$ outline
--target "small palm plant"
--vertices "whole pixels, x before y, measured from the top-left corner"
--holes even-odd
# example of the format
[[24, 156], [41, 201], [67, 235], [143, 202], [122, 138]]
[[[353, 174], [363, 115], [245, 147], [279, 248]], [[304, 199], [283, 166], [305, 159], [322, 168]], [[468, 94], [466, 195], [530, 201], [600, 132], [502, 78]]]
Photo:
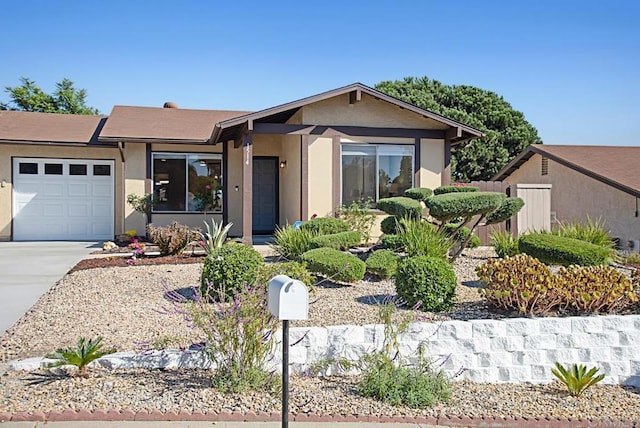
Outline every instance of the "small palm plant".
[[596, 366], [588, 370], [585, 365], [573, 365], [569, 371], [564, 366], [557, 362], [555, 364], [556, 369], [552, 369], [553, 375], [566, 385], [570, 394], [576, 397], [578, 396], [588, 388], [604, 379], [605, 375], [604, 374], [596, 375], [599, 370]]
[[116, 351], [112, 349], [102, 350], [102, 336], [97, 338], [88, 340], [84, 338], [80, 338], [75, 348], [58, 349], [52, 354], [47, 357], [58, 361], [48, 364], [48, 367], [58, 367], [66, 365], [72, 365], [78, 368], [78, 375], [84, 377], [88, 377], [87, 366], [93, 361], [100, 358], [105, 355]]
[[229, 223], [223, 227], [222, 220], [218, 225], [212, 218], [211, 222], [212, 224], [211, 228], [206, 221], [204, 222], [207, 230], [206, 233], [198, 232], [202, 240], [201, 246], [204, 248], [208, 255], [212, 254], [217, 249], [221, 249], [226, 240], [229, 231], [233, 225], [233, 223]]

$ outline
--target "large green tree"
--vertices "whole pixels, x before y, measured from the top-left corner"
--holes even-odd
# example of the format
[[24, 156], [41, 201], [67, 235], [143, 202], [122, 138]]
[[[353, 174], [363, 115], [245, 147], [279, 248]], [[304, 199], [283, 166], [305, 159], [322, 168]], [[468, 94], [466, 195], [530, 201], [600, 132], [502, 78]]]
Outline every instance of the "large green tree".
[[488, 180], [527, 146], [536, 143], [542, 143], [535, 128], [525, 120], [523, 113], [514, 109], [504, 98], [493, 92], [466, 85], [446, 85], [426, 77], [408, 77], [400, 81], [384, 81], [377, 84], [376, 89], [397, 98], [476, 128], [485, 133], [485, 137], [452, 149], [452, 178], [457, 181], [464, 182], [476, 180]]
[[83, 114], [88, 115], [99, 114], [98, 109], [86, 105], [86, 96], [87, 94], [85, 89], [76, 89], [72, 81], [65, 78], [60, 82], [56, 83], [56, 88], [52, 94], [45, 93], [32, 79], [22, 77], [20, 86], [12, 87], [8, 86], [4, 89], [9, 95], [10, 100], [9, 103], [0, 103], [0, 110], [15, 110], [35, 112], [77, 114]]

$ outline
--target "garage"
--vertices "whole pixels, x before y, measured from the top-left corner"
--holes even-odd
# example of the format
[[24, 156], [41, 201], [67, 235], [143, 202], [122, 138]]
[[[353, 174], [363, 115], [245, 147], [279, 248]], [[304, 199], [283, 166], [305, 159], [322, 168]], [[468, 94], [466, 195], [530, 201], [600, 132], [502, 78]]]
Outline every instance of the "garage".
[[12, 166], [13, 184], [12, 212], [13, 216], [13, 240], [85, 240], [89, 241], [113, 239], [114, 234], [114, 160], [35, 158], [13, 158]]

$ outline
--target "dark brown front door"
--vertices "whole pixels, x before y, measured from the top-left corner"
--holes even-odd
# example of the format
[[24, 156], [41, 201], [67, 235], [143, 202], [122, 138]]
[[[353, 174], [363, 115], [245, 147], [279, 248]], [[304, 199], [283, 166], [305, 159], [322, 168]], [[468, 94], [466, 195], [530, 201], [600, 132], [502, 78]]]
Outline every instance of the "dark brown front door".
[[253, 234], [270, 234], [274, 232], [278, 219], [278, 157], [253, 157], [253, 164], [252, 214]]

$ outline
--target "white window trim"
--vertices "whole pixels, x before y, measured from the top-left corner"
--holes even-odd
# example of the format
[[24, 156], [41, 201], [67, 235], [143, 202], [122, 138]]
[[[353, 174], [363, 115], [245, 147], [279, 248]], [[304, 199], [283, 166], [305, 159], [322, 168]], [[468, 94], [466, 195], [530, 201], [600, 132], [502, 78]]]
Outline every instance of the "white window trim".
[[[223, 169], [223, 153], [184, 152], [151, 152], [151, 170], [152, 190], [152, 194], [155, 194], [155, 178], [154, 180], [155, 173], [154, 169], [155, 161], [155, 156], [184, 156], [185, 164], [185, 182], [188, 187], [188, 169], [187, 162], [189, 156], [210, 156], [210, 159], [219, 159], [221, 162], [221, 167], [222, 177], [226, 173]], [[187, 214], [185, 215], [193, 214], [200, 215], [206, 211], [192, 211], [185, 210], [181, 211], [169, 210], [157, 211], [152, 208], [152, 214]], [[205, 213], [219, 215], [224, 213], [225, 207], [223, 203], [223, 209], [219, 211], [207, 211]], [[189, 188], [185, 188], [185, 207], [188, 207], [188, 189]], [[224, 196], [225, 189], [221, 188]], [[224, 182], [221, 178], [221, 184]]]
[[375, 191], [375, 203], [380, 199], [379, 194], [379, 165], [380, 147], [391, 148], [401, 148], [405, 150], [409, 149], [412, 159], [412, 167], [414, 170], [411, 175], [411, 187], [414, 187], [415, 177], [415, 146], [410, 144], [384, 143], [379, 142], [373, 143], [360, 143], [353, 141], [341, 141], [340, 146], [340, 204], [344, 205], [343, 196], [343, 156], [344, 152], [343, 148], [346, 146], [356, 147], [358, 146], [375, 147], [376, 165], [376, 171], [375, 178], [376, 176]]

